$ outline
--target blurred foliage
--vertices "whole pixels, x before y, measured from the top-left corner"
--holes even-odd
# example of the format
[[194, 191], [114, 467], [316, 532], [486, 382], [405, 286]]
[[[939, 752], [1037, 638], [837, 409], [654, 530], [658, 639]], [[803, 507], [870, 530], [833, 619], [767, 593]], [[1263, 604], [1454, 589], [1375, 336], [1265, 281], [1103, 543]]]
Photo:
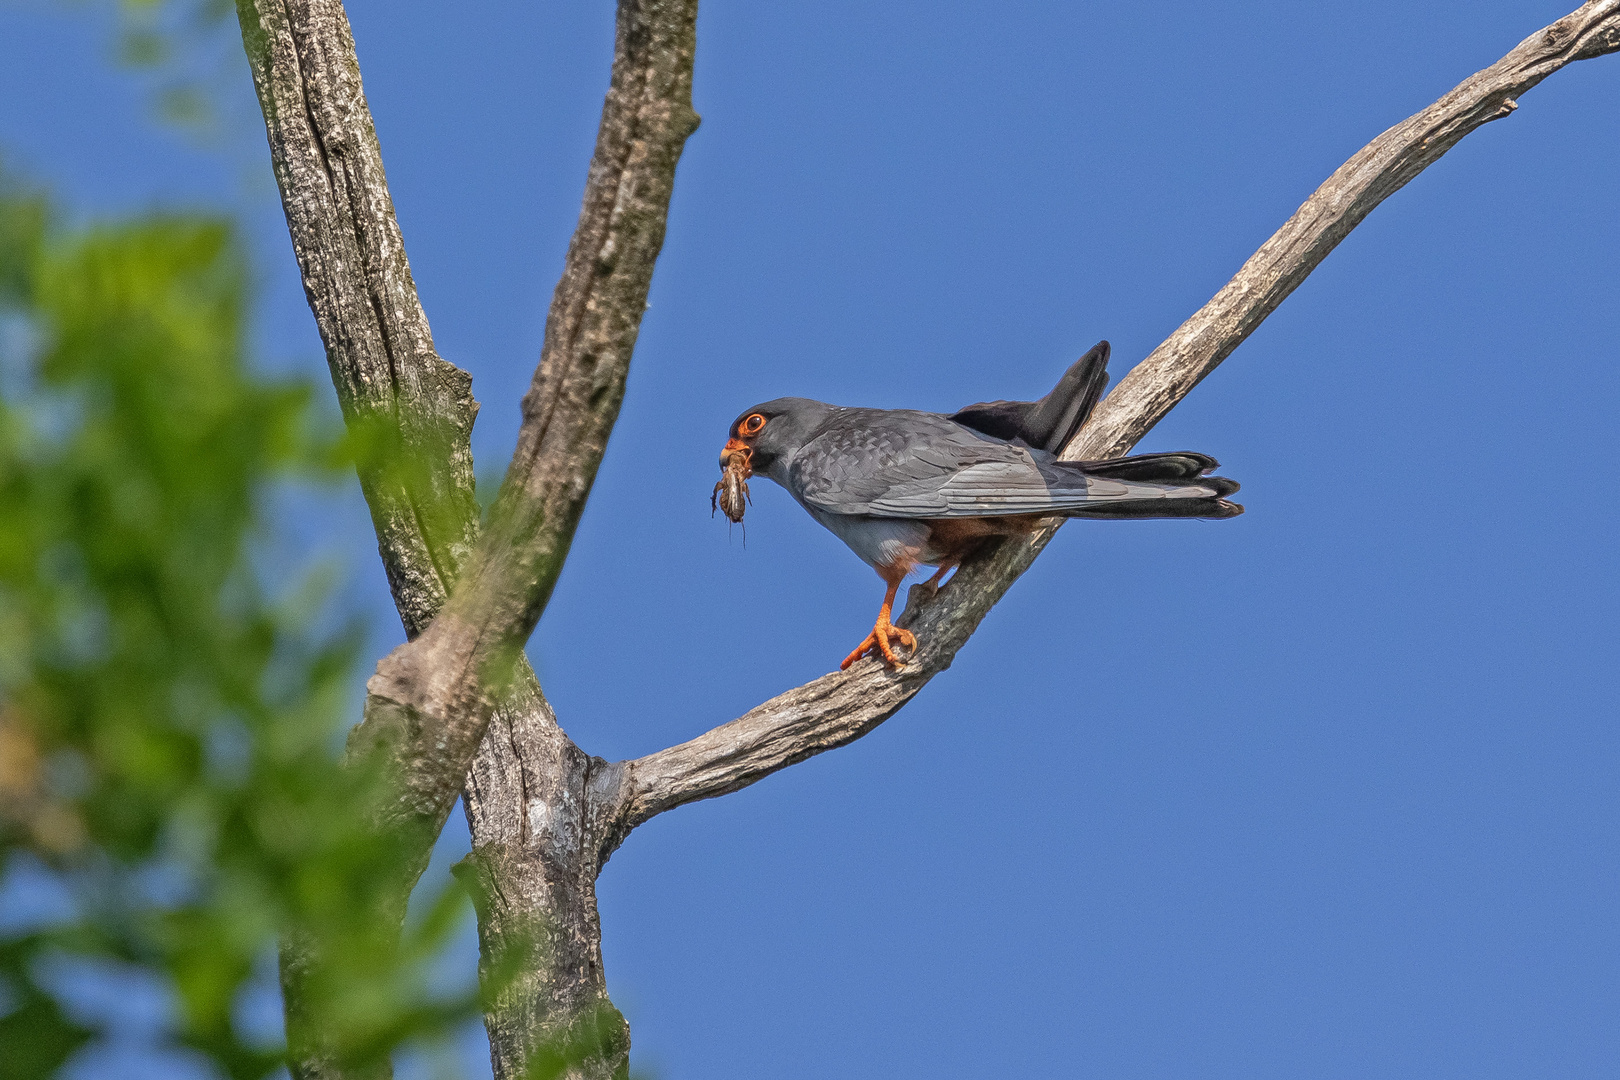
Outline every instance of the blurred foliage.
[[112, 19], [113, 55], [119, 64], [143, 73], [159, 118], [205, 140], [216, 140], [245, 118], [222, 116], [222, 109], [243, 81], [241, 48], [233, 0], [59, 0], [64, 8], [102, 13]]
[[377, 1057], [407, 1039], [439, 1034], [478, 1011], [472, 998], [435, 996], [430, 969], [467, 904], [451, 889], [431, 898], [396, 944], [383, 890], [397, 878], [397, 861], [363, 826], [364, 780], [340, 762], [341, 731], [356, 714], [358, 626], [333, 623], [320, 573], [292, 582], [263, 580], [277, 541], [266, 512], [277, 485], [335, 476], [337, 441], [312, 418], [309, 383], [265, 378], [248, 363], [244, 329], [251, 294], [241, 246], [226, 221], [166, 215], [72, 229], [57, 223], [47, 199], [0, 177], [0, 871], [9, 890], [20, 876], [47, 879], [68, 898], [45, 920], [0, 919], [0, 1078], [49, 1076], [96, 1031], [59, 997], [49, 970], [62, 959], [139, 967], [172, 989], [175, 1005], [166, 1039], [200, 1053], [225, 1076], [260, 1077], [279, 1065], [285, 1049], [244, 1018], [244, 1004], [288, 931], [320, 945], [325, 961], [303, 1007], [320, 1011], [342, 1057]]

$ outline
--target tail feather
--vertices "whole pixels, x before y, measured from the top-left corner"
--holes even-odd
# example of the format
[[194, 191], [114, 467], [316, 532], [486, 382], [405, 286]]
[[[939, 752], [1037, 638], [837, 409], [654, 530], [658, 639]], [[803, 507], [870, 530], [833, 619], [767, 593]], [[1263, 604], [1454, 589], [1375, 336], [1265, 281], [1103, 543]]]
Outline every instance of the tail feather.
[[[1243, 514], [1244, 508], [1225, 499], [1240, 488], [1234, 480], [1206, 475], [1219, 466], [1210, 455], [1175, 451], [1083, 462], [1042, 461], [1041, 469], [1059, 471], [1047, 474], [1060, 490], [1078, 481], [1082, 492], [1086, 487], [1074, 473], [1155, 489], [1127, 493], [1119, 498], [1083, 498], [1069, 505], [1045, 510], [1069, 516], [1119, 519], [1184, 517], [1227, 518]], [[1079, 432], [1099, 401], [1106, 382], [1110, 345], [1103, 340], [1081, 357], [1046, 396], [1035, 402], [993, 401], [969, 406], [950, 416], [955, 422], [991, 437], [1020, 442], [1029, 447], [1056, 455]]]
[[1218, 467], [1218, 461], [1207, 455], [1191, 452], [1172, 452], [1137, 455], [1129, 457], [1072, 463], [1073, 467], [1090, 474], [1119, 480], [1161, 482], [1196, 479]]
[[1207, 455], [1186, 452], [1143, 455], [1097, 462], [1048, 463], [1044, 469], [1125, 483], [1130, 490], [1120, 499], [1091, 500], [1064, 511], [1070, 516], [1112, 518], [1155, 518], [1172, 517], [1225, 518], [1240, 515], [1245, 508], [1225, 499], [1239, 490], [1241, 484], [1227, 477], [1203, 475], [1219, 463]]
[[1068, 511], [1065, 516], [1110, 519], [1190, 518], [1221, 519], [1238, 516], [1244, 513], [1244, 506], [1219, 498], [1201, 497], [1197, 498], [1177, 498], [1124, 502], [1101, 505], [1095, 508], [1083, 507]]
[[1059, 453], [1085, 422], [1098, 402], [1107, 380], [1107, 365], [1110, 353], [1109, 342], [1101, 341], [1072, 366], [1053, 390], [1036, 403], [1026, 424], [1028, 431], [1027, 443], [1055, 454]]

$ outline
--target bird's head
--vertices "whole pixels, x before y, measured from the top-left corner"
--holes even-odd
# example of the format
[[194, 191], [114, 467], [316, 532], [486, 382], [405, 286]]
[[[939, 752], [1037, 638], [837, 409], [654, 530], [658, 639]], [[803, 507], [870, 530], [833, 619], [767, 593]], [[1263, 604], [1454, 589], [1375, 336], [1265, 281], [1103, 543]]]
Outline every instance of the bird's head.
[[731, 426], [728, 440], [720, 456], [720, 465], [724, 469], [740, 458], [742, 467], [748, 472], [758, 472], [779, 480], [774, 471], [779, 466], [784, 466], [794, 453], [813, 437], [819, 427], [836, 408], [821, 402], [800, 398], [781, 398], [746, 409]]

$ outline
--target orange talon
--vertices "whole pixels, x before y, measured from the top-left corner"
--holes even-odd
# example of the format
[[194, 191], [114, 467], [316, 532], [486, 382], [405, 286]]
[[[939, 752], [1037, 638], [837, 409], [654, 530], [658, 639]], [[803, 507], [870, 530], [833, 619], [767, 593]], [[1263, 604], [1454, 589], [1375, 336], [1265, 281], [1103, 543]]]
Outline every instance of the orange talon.
[[861, 657], [874, 653], [880, 655], [887, 664], [897, 669], [906, 663], [895, 654], [890, 644], [891, 637], [915, 652], [916, 638], [910, 631], [893, 625], [891, 621], [892, 606], [899, 586], [898, 578], [888, 584], [886, 594], [873, 630], [853, 652], [842, 661], [839, 670], [846, 670]]

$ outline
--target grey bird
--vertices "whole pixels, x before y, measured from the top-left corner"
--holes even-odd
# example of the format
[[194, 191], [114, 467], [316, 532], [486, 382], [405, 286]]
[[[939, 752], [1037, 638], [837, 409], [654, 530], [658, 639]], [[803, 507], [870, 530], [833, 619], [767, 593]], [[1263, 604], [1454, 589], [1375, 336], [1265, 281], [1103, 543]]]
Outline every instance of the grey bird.
[[732, 425], [720, 464], [742, 478], [759, 472], [786, 489], [812, 517], [835, 534], [886, 581], [887, 589], [873, 631], [841, 664], [844, 669], [866, 654], [877, 654], [892, 667], [903, 666], [893, 644], [915, 650], [916, 636], [890, 621], [900, 581], [921, 564], [937, 567], [933, 585], [990, 539], [1031, 533], [1050, 517], [1133, 518], [1227, 518], [1243, 513], [1243, 507], [1224, 498], [1240, 488], [1233, 480], [1206, 475], [1219, 464], [1207, 455], [1189, 452], [1148, 454], [1099, 461], [1061, 462], [1056, 456], [1090, 416], [1106, 382], [1109, 345], [1104, 340], [1082, 357], [1047, 396], [1035, 402], [994, 401], [969, 406], [953, 414], [843, 407], [803, 398], [780, 398], [746, 409]]

